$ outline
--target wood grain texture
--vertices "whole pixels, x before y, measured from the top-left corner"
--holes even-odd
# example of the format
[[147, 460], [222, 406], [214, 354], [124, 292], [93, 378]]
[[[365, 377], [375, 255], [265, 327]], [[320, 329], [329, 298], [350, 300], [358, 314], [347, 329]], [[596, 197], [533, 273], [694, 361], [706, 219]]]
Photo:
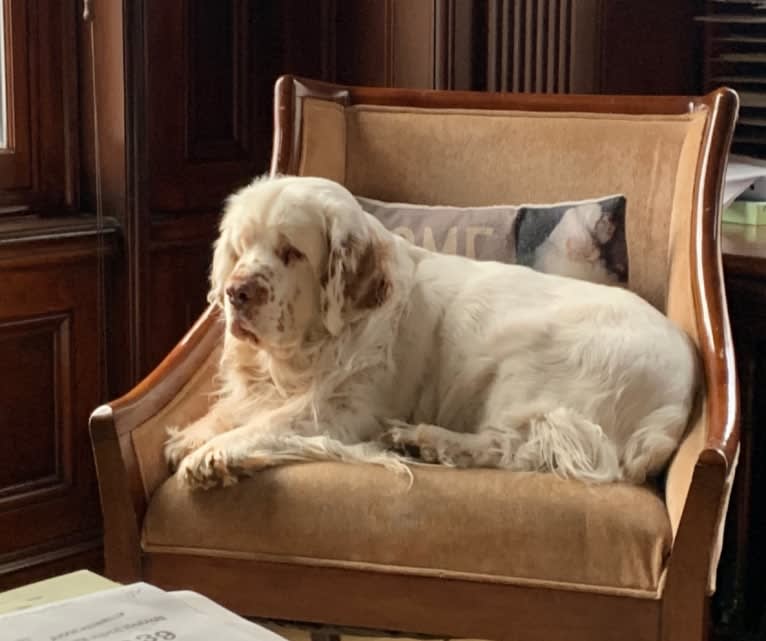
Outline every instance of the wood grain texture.
[[250, 143], [249, 118], [250, 84], [248, 38], [248, 7], [244, 0], [210, 3], [203, 0], [187, 0], [185, 18], [187, 26], [184, 45], [187, 71], [186, 139], [185, 143], [186, 159], [191, 162], [240, 159], [248, 157]]
[[176, 241], [172, 244], [154, 246], [149, 252], [153, 277], [148, 280], [144, 295], [152, 304], [146, 309], [143, 341], [145, 362], [155, 364], [160, 362], [175, 345], [187, 329], [191, 327], [207, 306], [208, 277], [212, 240], [206, 238], [203, 242]]
[[566, 0], [489, 0], [487, 86], [490, 91], [500, 91], [560, 93], [582, 93], [595, 92], [600, 88], [598, 74], [601, 64], [600, 40], [603, 3], [593, 0], [578, 1]]
[[741, 404], [741, 454], [727, 518], [722, 557], [718, 575], [717, 591], [713, 599], [714, 616], [718, 624], [716, 639], [734, 640], [744, 638], [766, 624], [763, 605], [766, 594], [762, 578], [766, 570], [766, 553], [760, 543], [766, 533], [766, 509], [763, 498], [766, 494], [766, 475], [759, 463], [766, 449], [766, 436], [760, 428], [766, 420], [766, 401], [761, 391], [766, 383], [766, 238], [761, 227], [724, 224], [722, 228], [722, 241], [727, 300], [736, 354]]
[[255, 112], [251, 105], [258, 99], [250, 83], [254, 70], [248, 43], [255, 40], [249, 29], [256, 22], [251, 18], [252, 4], [238, 0], [223, 0], [219, 3], [200, 2], [196, 0], [174, 0], [166, 2], [145, 4], [144, 29], [146, 40], [146, 92], [144, 97], [148, 147], [148, 207], [153, 212], [217, 210], [233, 189], [244, 184], [261, 171], [250, 149], [257, 143], [252, 136]]
[[74, 40], [76, 12], [73, 4], [49, 0], [6, 0], [7, 28], [10, 34], [8, 99], [10, 147], [0, 154], [0, 207], [22, 208], [40, 212], [58, 212], [77, 209], [79, 203], [79, 172], [78, 102]]
[[705, 374], [707, 415], [709, 425], [706, 447], [700, 457], [700, 463], [731, 465], [739, 445], [739, 400], [733, 344], [727, 311], [721, 252], [720, 226], [721, 214], [721, 198], [727, 160], [737, 115], [738, 101], [736, 93], [727, 89], [721, 89], [706, 96], [704, 103], [711, 112], [703, 143], [702, 159], [698, 167], [695, 186], [692, 246], [692, 278], [696, 285], [693, 291], [699, 336]]
[[[86, 428], [89, 411], [101, 401], [104, 382], [94, 364], [98, 361], [102, 341], [96, 301], [96, 264], [98, 233], [91, 218], [89, 228], [84, 221], [55, 222], [47, 219], [13, 234], [13, 221], [0, 221], [0, 269], [4, 276], [0, 288], [4, 303], [0, 312], [0, 360], [7, 375], [0, 390], [0, 429], [4, 445], [0, 454], [0, 584], [9, 585], [26, 577], [43, 575], [55, 568], [73, 568], [80, 562], [96, 563], [100, 553], [100, 516], [94, 466]], [[107, 260], [115, 249], [106, 237]]]
[[0, 363], [15, 364], [13, 377], [7, 377], [3, 392], [7, 401], [0, 410], [0, 424], [5, 425], [4, 434], [5, 447], [0, 450], [0, 505], [7, 509], [9, 503], [20, 500], [38, 499], [42, 493], [49, 493], [50, 489], [59, 490], [72, 481], [71, 440], [71, 406], [73, 393], [70, 364], [71, 358], [71, 313], [26, 318], [21, 320], [0, 321]]
[[[343, 86], [310, 79], [285, 76], [285, 83], [291, 82], [319, 95], [336, 95], [347, 92], [349, 104], [406, 105], [413, 107], [436, 108], [501, 109], [561, 112], [568, 111], [583, 111], [596, 113], [651, 114], [681, 114], [688, 113], [704, 103], [699, 97], [679, 95], [642, 96], [638, 95], [609, 95], [514, 93], [467, 91], [431, 91], [415, 89], [351, 86]], [[288, 88], [284, 85], [281, 92], [289, 92]]]
[[647, 94], [696, 93], [702, 90], [701, 75], [701, 26], [693, 19], [701, 10], [701, 3], [694, 0], [677, 0], [673, 2], [662, 0], [644, 0], [639, 3], [629, 0], [609, 0], [604, 2], [600, 41], [603, 63], [600, 67], [600, 91], [620, 94], [633, 93]]
[[[294, 620], [388, 631], [429, 634], [441, 637], [533, 641], [614, 641], [621, 639], [640, 641], [656, 639], [660, 601], [604, 596], [575, 591], [538, 589], [473, 581], [411, 576], [396, 573], [350, 570], [289, 563], [272, 563], [215, 557], [151, 553], [145, 559], [145, 577], [165, 589], [191, 588], [246, 616]], [[551, 608], [555, 608], [556, 616], [551, 617]]]
[[477, 35], [478, 24], [485, 16], [483, 4], [465, 0], [437, 0], [433, 2], [413, 2], [405, 0], [335, 0], [334, 7], [336, 22], [331, 34], [332, 41], [322, 45], [333, 52], [335, 61], [334, 73], [323, 76], [340, 82], [370, 86], [452, 89], [458, 87], [473, 88], [475, 79], [474, 66], [480, 62], [483, 76], [484, 61], [477, 60], [485, 48]]

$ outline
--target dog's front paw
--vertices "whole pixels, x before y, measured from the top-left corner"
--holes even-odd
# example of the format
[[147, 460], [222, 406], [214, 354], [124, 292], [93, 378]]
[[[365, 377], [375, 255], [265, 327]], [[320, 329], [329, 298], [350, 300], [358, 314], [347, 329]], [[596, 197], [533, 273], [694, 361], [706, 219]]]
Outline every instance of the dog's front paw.
[[201, 434], [199, 431], [192, 428], [180, 429], [176, 427], [169, 427], [167, 430], [168, 437], [164, 447], [164, 456], [167, 463], [172, 471], [176, 471], [183, 459], [206, 443], [213, 435], [205, 434]]
[[420, 459], [426, 462], [436, 462], [438, 458], [435, 450], [426, 443], [422, 437], [422, 430], [417, 426], [413, 426], [407, 423], [395, 420], [390, 420], [385, 422], [390, 426], [389, 429], [382, 433], [379, 440], [385, 447], [398, 453], [407, 456], [411, 458]]
[[231, 458], [225, 450], [212, 443], [203, 446], [185, 457], [181, 462], [176, 473], [179, 483], [191, 489], [208, 489], [216, 487], [227, 487], [237, 483], [238, 479], [231, 465]]

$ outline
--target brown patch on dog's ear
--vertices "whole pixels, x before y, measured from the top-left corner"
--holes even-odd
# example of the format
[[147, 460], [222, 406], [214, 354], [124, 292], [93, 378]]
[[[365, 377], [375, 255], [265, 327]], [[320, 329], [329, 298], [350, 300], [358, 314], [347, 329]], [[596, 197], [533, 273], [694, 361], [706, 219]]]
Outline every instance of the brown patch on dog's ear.
[[392, 285], [385, 265], [386, 251], [384, 246], [375, 240], [362, 240], [350, 234], [346, 234], [334, 244], [330, 244], [327, 266], [320, 278], [322, 289], [322, 297], [321, 308], [326, 325], [332, 334], [337, 335], [343, 325], [354, 317], [354, 312], [374, 309], [383, 305], [390, 295]]
[[369, 242], [363, 249], [359, 255], [355, 272], [347, 276], [344, 289], [344, 294], [347, 300], [357, 309], [372, 309], [382, 306], [390, 294], [391, 284], [384, 267], [385, 251], [383, 246], [375, 242]]

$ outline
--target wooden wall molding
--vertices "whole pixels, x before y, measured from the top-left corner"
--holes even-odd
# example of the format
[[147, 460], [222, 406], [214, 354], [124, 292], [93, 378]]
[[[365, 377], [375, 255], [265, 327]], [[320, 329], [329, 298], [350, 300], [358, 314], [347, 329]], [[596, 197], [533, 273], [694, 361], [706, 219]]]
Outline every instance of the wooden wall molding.
[[88, 568], [101, 573], [103, 566], [103, 548], [101, 530], [93, 530], [74, 538], [67, 537], [20, 550], [12, 554], [0, 555], [0, 590], [6, 589], [72, 570]]
[[456, 0], [434, 0], [434, 80], [433, 84], [435, 89], [455, 89], [455, 60]]
[[3, 423], [11, 430], [5, 446], [0, 451], [0, 509], [7, 509], [42, 500], [65, 491], [71, 486], [74, 463], [72, 457], [72, 404], [73, 394], [72, 379], [71, 310], [63, 313], [39, 315], [0, 321], [0, 361], [14, 364], [14, 374], [6, 379], [5, 393], [11, 392], [13, 401], [2, 413], [11, 412]]
[[254, 62], [250, 50], [253, 3], [242, 0], [225, 0], [213, 3], [202, 0], [176, 0], [162, 3], [145, 3], [144, 29], [145, 41], [145, 88], [143, 101], [137, 108], [145, 110], [148, 147], [148, 208], [151, 213], [190, 211], [218, 211], [234, 186], [245, 185], [258, 171], [251, 154], [254, 109], [250, 106], [255, 97], [250, 85]]
[[108, 278], [116, 254], [114, 229], [104, 232], [91, 220], [90, 227], [80, 220], [68, 224], [39, 219], [36, 227], [14, 237], [12, 221], [0, 221], [0, 264], [4, 275], [3, 304], [0, 314], [0, 360], [11, 367], [0, 391], [0, 420], [4, 446], [0, 450], [0, 585], [8, 584], [11, 575], [29, 577], [44, 575], [46, 567], [68, 568], [66, 559], [80, 558], [79, 544], [90, 540], [89, 563], [99, 555], [95, 538], [100, 527], [99, 509], [86, 421], [90, 412], [102, 399], [106, 375], [98, 366], [102, 342], [97, 290], [96, 267], [99, 254], [104, 252]]
[[184, 86], [187, 98], [185, 118], [186, 128], [186, 148], [185, 159], [191, 162], [222, 161], [247, 159], [250, 148], [249, 105], [251, 91], [248, 64], [250, 57], [249, 51], [248, 22], [250, 13], [247, 0], [235, 0], [211, 3], [207, 0], [186, 0], [184, 18], [185, 26], [183, 38], [186, 79]]

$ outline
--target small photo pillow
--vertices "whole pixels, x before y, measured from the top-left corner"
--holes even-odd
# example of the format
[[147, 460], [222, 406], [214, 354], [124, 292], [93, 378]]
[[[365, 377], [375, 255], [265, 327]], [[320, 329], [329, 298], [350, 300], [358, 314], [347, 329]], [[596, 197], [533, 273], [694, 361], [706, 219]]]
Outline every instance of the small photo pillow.
[[387, 229], [426, 249], [478, 259], [522, 264], [540, 271], [606, 284], [627, 284], [628, 266], [625, 227], [626, 199], [621, 194], [597, 199], [546, 205], [505, 205], [478, 207], [429, 206], [400, 203], [389, 203], [362, 197], [356, 197], [363, 209], [378, 218]]

